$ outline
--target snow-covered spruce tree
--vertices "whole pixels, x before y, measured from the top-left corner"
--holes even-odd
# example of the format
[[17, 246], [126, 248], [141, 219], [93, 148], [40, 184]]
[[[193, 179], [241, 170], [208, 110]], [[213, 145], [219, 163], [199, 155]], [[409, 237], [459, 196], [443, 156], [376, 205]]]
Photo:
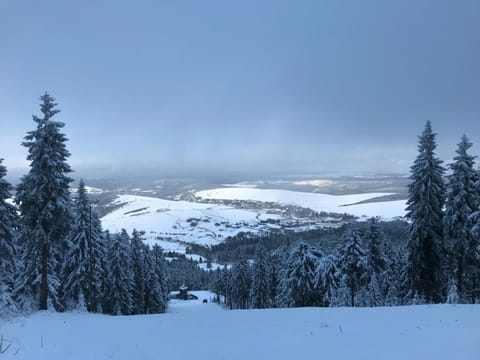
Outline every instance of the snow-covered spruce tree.
[[329, 307], [334, 297], [338, 287], [338, 282], [336, 278], [337, 269], [336, 264], [338, 261], [334, 254], [330, 254], [322, 257], [318, 261], [317, 266], [315, 271], [315, 275], [314, 282], [316, 288], [320, 289], [320, 293], [323, 294], [323, 298], [322, 305]]
[[101, 292], [102, 296], [101, 303], [101, 309], [104, 314], [113, 314], [113, 304], [111, 296], [112, 293], [109, 275], [110, 271], [109, 266], [109, 255], [111, 251], [112, 236], [107, 229], [102, 235], [101, 239], [102, 241], [103, 256], [99, 260], [100, 265], [101, 269]]
[[269, 281], [269, 269], [268, 256], [264, 247], [261, 242], [257, 245], [255, 261], [253, 265], [252, 274], [251, 299], [251, 303], [253, 308], [266, 308], [270, 306]]
[[357, 293], [365, 286], [367, 270], [365, 251], [362, 245], [362, 239], [356, 230], [348, 230], [343, 236], [343, 244], [339, 251], [338, 259], [339, 265], [339, 270], [343, 284], [348, 287], [350, 299], [350, 306], [354, 307], [356, 304]]
[[12, 291], [14, 283], [14, 277], [18, 268], [17, 264], [16, 243], [16, 232], [18, 225], [18, 218], [15, 207], [7, 202], [11, 195], [12, 187], [4, 178], [7, 172], [6, 167], [2, 165], [3, 159], [0, 159], [0, 317], [9, 317], [16, 312], [16, 306], [12, 298]]
[[388, 265], [388, 261], [384, 253], [383, 236], [381, 232], [379, 231], [378, 220], [377, 218], [371, 218], [370, 223], [369, 230], [366, 235], [366, 240], [367, 244], [366, 248], [367, 262], [367, 269], [370, 275], [374, 273], [381, 275], [386, 270]]
[[280, 288], [278, 300], [280, 306], [298, 307], [311, 306], [323, 306], [323, 294], [320, 293], [320, 289], [316, 286], [315, 275], [319, 260], [322, 256], [321, 252], [316, 248], [305, 243], [301, 242], [292, 249], [281, 273]]
[[158, 245], [154, 245], [151, 250], [147, 248], [145, 255], [145, 298], [144, 302], [145, 306], [145, 313], [149, 314], [156, 313], [165, 313], [168, 302], [168, 288], [166, 278], [166, 271], [165, 262], [162, 250]]
[[277, 300], [276, 302], [280, 280], [280, 273], [284, 258], [284, 255], [280, 248], [271, 253], [269, 259], [268, 283], [269, 295], [269, 301], [270, 307], [277, 308]]
[[134, 277], [134, 286], [132, 295], [133, 299], [133, 314], [141, 314], [145, 313], [145, 257], [146, 247], [143, 242], [143, 238], [144, 232], [140, 232], [135, 229], [134, 228], [130, 242], [131, 246], [131, 255], [132, 269]]
[[470, 215], [473, 223], [472, 234], [466, 248], [466, 253], [468, 253], [468, 257], [465, 257], [465, 266], [464, 270], [465, 274], [464, 278], [465, 288], [470, 291], [464, 291], [468, 301], [475, 304], [480, 298], [480, 209]]
[[388, 261], [383, 251], [385, 249], [382, 245], [382, 235], [379, 229], [377, 218], [371, 218], [369, 230], [366, 237], [367, 243], [366, 255], [367, 285], [365, 293], [365, 305], [370, 306], [378, 306], [383, 305], [384, 300], [383, 287], [384, 289], [383, 281], [386, 271], [387, 271]]
[[331, 307], [347, 307], [351, 305], [350, 289], [348, 283], [348, 278], [340, 272], [337, 273], [339, 280], [339, 285], [335, 292], [332, 295], [329, 305]]
[[251, 284], [251, 270], [248, 261], [242, 260], [232, 268], [232, 277], [231, 290], [233, 299], [233, 303], [236, 308], [243, 309], [248, 309], [249, 307], [250, 290]]
[[[384, 304], [388, 306], [403, 305], [404, 287], [404, 262], [402, 257], [398, 251], [394, 251], [388, 243], [384, 243], [384, 253], [387, 259], [387, 269], [382, 280], [383, 287], [382, 292], [384, 300]], [[401, 251], [402, 255], [405, 252]]]
[[91, 311], [102, 312], [102, 303], [104, 295], [103, 290], [104, 286], [103, 282], [106, 257], [105, 239], [104, 238], [105, 233], [102, 228], [102, 223], [96, 210], [92, 208], [92, 224], [91, 259], [92, 277], [93, 281], [91, 285], [88, 303], [90, 307]]
[[223, 283], [225, 290], [225, 305], [229, 307], [227, 308], [233, 309], [233, 271], [225, 266], [222, 271], [223, 279]]
[[62, 260], [65, 254], [66, 238], [69, 232], [72, 218], [69, 185], [72, 180], [66, 175], [72, 171], [67, 161], [70, 155], [65, 146], [67, 139], [61, 130], [64, 126], [62, 122], [53, 121], [52, 117], [59, 112], [54, 99], [47, 93], [40, 97], [42, 117], [32, 116], [38, 127], [27, 134], [22, 145], [29, 149], [27, 158], [30, 162], [30, 172], [23, 177], [17, 188], [16, 201], [20, 211], [20, 227], [19, 240], [21, 248], [23, 264], [13, 294], [24, 304], [32, 297], [33, 307], [43, 310], [47, 309], [50, 302], [57, 309], [62, 309], [57, 294], [60, 283], [59, 276]]
[[225, 296], [225, 286], [223, 280], [223, 278], [222, 269], [218, 267], [214, 272], [214, 274], [212, 282], [210, 286], [210, 290], [216, 294], [214, 301], [220, 304], [221, 302], [221, 296]]
[[449, 288], [447, 298], [447, 303], [450, 304], [458, 304], [459, 302], [459, 297], [456, 284], [454, 283], [456, 282], [452, 282], [449, 286]]
[[[97, 312], [101, 303], [102, 293], [101, 283], [102, 279], [102, 270], [100, 261], [103, 256], [103, 243], [101, 237], [101, 226], [95, 211], [92, 210], [92, 206], [86, 192], [84, 180], [80, 180], [77, 196], [73, 205], [74, 220], [67, 244], [67, 251], [63, 265], [63, 288], [64, 304], [67, 309], [76, 309], [81, 300], [85, 303], [87, 310], [91, 312]], [[81, 294], [84, 299], [80, 299]]]
[[436, 143], [434, 134], [430, 122], [427, 122], [424, 131], [419, 138], [418, 155], [411, 169], [410, 183], [408, 187], [407, 217], [411, 222], [409, 229], [409, 239], [407, 247], [407, 282], [412, 294], [417, 294], [419, 298], [425, 298], [427, 302], [437, 303], [444, 300], [445, 282], [445, 277], [442, 270], [443, 250], [443, 208], [445, 196], [445, 188], [443, 179], [444, 169], [441, 165], [442, 161], [435, 156]]
[[472, 284], [469, 280], [467, 285], [464, 282], [464, 277], [469, 275], [465, 271], [472, 270], [470, 264], [475, 263], [475, 259], [470, 259], [476, 255], [467, 249], [472, 240], [473, 217], [471, 215], [478, 209], [479, 203], [479, 195], [475, 186], [478, 176], [474, 166], [474, 156], [468, 154], [468, 150], [472, 147], [472, 144], [464, 134], [458, 146], [454, 160], [450, 166], [452, 173], [448, 178], [444, 221], [445, 225], [445, 235], [449, 257], [449, 272], [450, 277], [455, 279], [457, 291], [461, 300], [466, 299], [467, 295], [470, 295], [473, 289], [469, 288]]
[[132, 313], [133, 309], [133, 299], [132, 295], [134, 286], [134, 275], [132, 269], [131, 258], [130, 239], [128, 234], [123, 228], [121, 232], [112, 236], [107, 259], [109, 296], [111, 303], [111, 313], [116, 315], [120, 314], [127, 315]]

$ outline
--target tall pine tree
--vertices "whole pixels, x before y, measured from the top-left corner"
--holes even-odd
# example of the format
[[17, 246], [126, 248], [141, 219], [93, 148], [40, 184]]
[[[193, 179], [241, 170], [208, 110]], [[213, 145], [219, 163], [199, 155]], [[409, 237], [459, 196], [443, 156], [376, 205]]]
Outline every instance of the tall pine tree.
[[68, 309], [76, 308], [82, 294], [88, 311], [93, 312], [98, 311], [102, 295], [101, 283], [102, 273], [100, 260], [103, 256], [100, 224], [86, 193], [84, 181], [81, 179], [78, 189], [78, 193], [74, 203], [74, 221], [71, 232], [68, 239], [68, 248], [63, 267], [63, 290], [65, 301]]
[[165, 313], [169, 297], [168, 286], [166, 278], [166, 269], [165, 262], [162, 250], [158, 245], [154, 245], [152, 249], [146, 251], [145, 260], [145, 298], [144, 302], [145, 306], [145, 313], [149, 314], [152, 313]]
[[245, 260], [242, 260], [232, 268], [232, 291], [233, 301], [237, 308], [244, 309], [249, 308], [249, 301], [251, 282], [251, 271], [249, 263]]
[[378, 306], [383, 305], [384, 295], [383, 291], [384, 287], [383, 280], [384, 280], [388, 264], [388, 260], [384, 252], [384, 248], [382, 245], [382, 235], [379, 229], [377, 218], [370, 218], [370, 227], [366, 237], [367, 243], [366, 255], [367, 265], [366, 263], [367, 271], [367, 287], [365, 295], [365, 303], [369, 306]]
[[269, 285], [269, 270], [268, 257], [265, 249], [262, 243], [260, 241], [257, 247], [255, 261], [253, 265], [252, 274], [251, 300], [253, 308], [265, 308], [269, 307], [270, 302]]
[[130, 238], [126, 231], [122, 229], [121, 233], [113, 235], [109, 248], [107, 260], [108, 272], [108, 279], [107, 277], [109, 293], [111, 303], [110, 308], [112, 314], [120, 314], [127, 315], [132, 313], [134, 308], [133, 298], [134, 280], [134, 274], [132, 270]]
[[18, 226], [18, 217], [14, 206], [7, 202], [11, 195], [12, 187], [4, 178], [7, 172], [6, 167], [2, 165], [3, 159], [0, 159], [0, 317], [7, 317], [12, 315], [16, 311], [16, 307], [12, 299], [12, 291], [14, 283], [14, 277], [17, 271], [16, 236], [16, 230]]
[[318, 287], [315, 278], [318, 262], [322, 255], [319, 250], [303, 242], [302, 242], [291, 250], [281, 274], [280, 287], [280, 291], [278, 297], [279, 303], [284, 306], [302, 307], [305, 306], [318, 306], [322, 305], [323, 295]]
[[449, 252], [451, 276], [455, 279], [456, 288], [461, 300], [466, 298], [467, 294], [469, 295], [473, 289], [469, 288], [473, 284], [469, 280], [466, 288], [464, 279], [466, 270], [470, 270], [470, 265], [475, 263], [475, 253], [468, 248], [472, 241], [472, 231], [474, 218], [471, 215], [475, 212], [479, 205], [479, 195], [475, 186], [478, 174], [474, 168], [474, 156], [468, 154], [468, 150], [472, 147], [472, 144], [464, 134], [461, 140], [456, 151], [457, 155], [454, 157], [454, 161], [450, 166], [452, 173], [448, 179], [447, 196], [446, 201], [444, 223], [445, 221], [445, 233], [447, 241], [447, 247]]
[[132, 269], [134, 277], [133, 302], [134, 307], [133, 312], [135, 314], [141, 314], [145, 313], [145, 258], [147, 249], [143, 242], [143, 235], [145, 234], [134, 229], [132, 233], [131, 243], [131, 253]]
[[358, 291], [365, 285], [367, 272], [365, 251], [362, 245], [362, 240], [357, 231], [353, 230], [345, 233], [343, 237], [344, 242], [339, 252], [338, 258], [339, 264], [339, 270], [342, 276], [341, 278], [344, 286], [348, 288], [350, 304], [353, 308], [356, 304], [356, 299]]
[[436, 143], [434, 134], [430, 122], [426, 122], [424, 131], [419, 138], [418, 155], [411, 169], [410, 183], [408, 189], [407, 216], [410, 221], [407, 262], [407, 281], [412, 294], [416, 294], [430, 302], [438, 303], [444, 300], [445, 278], [442, 269], [443, 246], [442, 242], [443, 236], [443, 209], [445, 197], [445, 187], [443, 179], [444, 169], [441, 165], [442, 161], [435, 156]]
[[28, 150], [27, 158], [30, 162], [30, 169], [28, 174], [23, 177], [17, 188], [16, 201], [20, 210], [20, 243], [23, 255], [23, 265], [16, 288], [17, 296], [25, 300], [29, 297], [33, 297], [33, 306], [43, 310], [48, 308], [48, 304], [52, 303], [57, 309], [62, 308], [57, 295], [60, 282], [59, 277], [62, 259], [65, 254], [66, 238], [70, 230], [71, 220], [71, 209], [69, 187], [71, 180], [67, 175], [71, 170], [67, 160], [70, 155], [65, 144], [68, 138], [60, 131], [65, 125], [61, 122], [53, 121], [52, 117], [59, 113], [54, 98], [46, 93], [40, 97], [42, 117], [32, 116], [38, 128], [28, 133], [23, 144]]

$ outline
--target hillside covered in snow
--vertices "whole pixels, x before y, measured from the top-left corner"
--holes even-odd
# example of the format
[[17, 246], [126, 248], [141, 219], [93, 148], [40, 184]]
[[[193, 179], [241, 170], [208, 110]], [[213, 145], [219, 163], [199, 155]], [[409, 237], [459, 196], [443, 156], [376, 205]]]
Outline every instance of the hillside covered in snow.
[[369, 193], [349, 195], [331, 195], [294, 191], [261, 189], [240, 187], [226, 187], [196, 192], [192, 200], [170, 200], [138, 195], [119, 195], [111, 205], [114, 210], [102, 218], [102, 226], [113, 233], [123, 228], [130, 232], [134, 229], [145, 231], [147, 242], [159, 244], [166, 250], [183, 252], [186, 243], [194, 243], [208, 246], [220, 243], [228, 236], [233, 236], [241, 232], [264, 233], [272, 231], [288, 230], [297, 231], [339, 226], [344, 223], [342, 213], [363, 219], [373, 216], [380, 216], [386, 220], [401, 217], [405, 214], [405, 201], [376, 201], [390, 193]]

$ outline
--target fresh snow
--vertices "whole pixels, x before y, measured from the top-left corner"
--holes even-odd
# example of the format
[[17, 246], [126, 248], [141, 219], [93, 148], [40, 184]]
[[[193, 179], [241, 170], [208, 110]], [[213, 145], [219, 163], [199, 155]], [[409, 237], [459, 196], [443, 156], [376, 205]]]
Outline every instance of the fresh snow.
[[[233, 236], [241, 232], [267, 232], [287, 226], [293, 226], [294, 230], [314, 229], [325, 226], [335, 226], [335, 224], [323, 222], [299, 224], [297, 219], [268, 211], [260, 206], [253, 209], [239, 209], [230, 204], [217, 204], [187, 201], [177, 201], [137, 195], [119, 195], [113, 203], [122, 206], [102, 218], [103, 228], [113, 232], [119, 231], [123, 228], [130, 233], [135, 229], [144, 231], [147, 243], [160, 245], [164, 250], [184, 253], [188, 243], [195, 243], [208, 246], [220, 243], [228, 236]], [[373, 216], [379, 216], [385, 219], [392, 219], [405, 214], [405, 200], [395, 201], [377, 202], [353, 205], [358, 202], [389, 194], [381, 193], [372, 193], [336, 196], [323, 194], [280, 190], [272, 190], [247, 187], [230, 187], [196, 192], [198, 198], [220, 200], [252, 200], [260, 202], [273, 202], [282, 205], [290, 204], [319, 211], [338, 213], [348, 213], [364, 219]]]
[[[221, 205], [183, 201], [175, 201], [143, 196], [127, 195], [120, 195], [114, 203], [124, 205], [102, 218], [102, 227], [112, 232], [117, 232], [123, 228], [130, 233], [135, 229], [145, 231], [147, 242], [151, 244], [156, 243], [162, 246], [166, 250], [176, 251], [184, 248], [183, 244], [174, 242], [179, 241], [185, 243], [197, 243], [205, 245], [212, 245], [223, 241], [225, 237], [235, 235], [240, 232], [255, 231], [258, 223], [257, 217], [259, 213], [251, 210], [237, 209], [232, 207]], [[261, 214], [263, 219], [276, 219], [276, 215]]]
[[316, 193], [282, 190], [262, 189], [247, 187], [227, 187], [200, 191], [196, 193], [199, 198], [221, 200], [252, 200], [264, 202], [274, 202], [282, 204], [289, 204], [312, 209], [319, 212], [347, 213], [358, 217], [367, 216], [365, 217], [379, 216], [385, 219], [390, 219], [405, 216], [406, 200], [376, 202], [352, 205], [359, 202], [386, 195], [393, 195], [390, 193], [370, 193], [347, 195], [332, 195]]
[[[400, 307], [358, 308], [304, 308], [253, 310], [225, 310], [210, 301], [213, 294], [206, 292], [192, 292], [200, 297], [198, 301], [172, 300], [167, 313], [158, 315], [108, 316], [99, 314], [38, 312], [26, 318], [20, 318], [0, 324], [5, 344], [12, 344], [7, 352], [1, 355], [1, 359], [36, 360], [112, 359], [117, 360], [146, 359], [245, 360], [264, 359], [287, 360], [293, 359], [420, 360], [428, 359], [443, 360], [459, 359], [466, 360], [478, 360], [480, 356], [480, 305], [433, 305]], [[204, 298], [210, 300], [206, 305], [201, 302]]]

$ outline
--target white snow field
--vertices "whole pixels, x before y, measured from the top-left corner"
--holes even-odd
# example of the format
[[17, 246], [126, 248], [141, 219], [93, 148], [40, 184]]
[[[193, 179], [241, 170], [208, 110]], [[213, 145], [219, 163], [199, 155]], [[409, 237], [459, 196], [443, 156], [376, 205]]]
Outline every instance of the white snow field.
[[[183, 251], [186, 245], [174, 242], [177, 241], [207, 245], [216, 244], [222, 241], [225, 237], [236, 234], [242, 231], [252, 231], [254, 226], [258, 223], [257, 216], [260, 216], [258, 212], [246, 210], [220, 205], [182, 201], [175, 201], [143, 196], [127, 195], [120, 195], [115, 202], [119, 204], [124, 203], [122, 207], [108, 214], [102, 218], [102, 227], [112, 232], [117, 232], [123, 228], [131, 233], [133, 229], [145, 231], [147, 242], [151, 244], [158, 243], [164, 250]], [[262, 213], [262, 219], [269, 216]], [[155, 240], [161, 236], [164, 240]], [[275, 219], [275, 214], [270, 217]]]
[[[129, 195], [119, 195], [113, 204], [122, 204], [122, 206], [102, 218], [103, 228], [115, 233], [123, 228], [130, 233], [135, 229], [145, 231], [146, 241], [151, 244], [158, 244], [167, 251], [185, 252], [185, 243], [195, 243], [205, 245], [211, 245], [220, 243], [228, 236], [232, 236], [242, 232], [256, 232], [267, 231], [280, 228], [279, 224], [266, 220], [280, 220], [282, 216], [260, 207], [253, 209], [239, 209], [229, 205], [169, 200], [145, 196]], [[391, 201], [351, 205], [357, 202], [388, 194], [382, 193], [372, 193], [336, 196], [324, 194], [239, 187], [230, 187], [197, 192], [196, 196], [206, 199], [225, 200], [252, 200], [262, 202], [272, 202], [282, 204], [291, 204], [319, 211], [339, 213], [347, 213], [361, 217], [380, 216], [386, 220], [405, 215], [405, 200]], [[313, 227], [332, 226], [333, 225], [320, 223]], [[290, 219], [294, 224], [296, 219]]]
[[227, 187], [195, 192], [197, 197], [205, 199], [228, 200], [253, 200], [267, 202], [274, 202], [282, 204], [291, 204], [320, 211], [339, 213], [346, 213], [360, 217], [366, 217], [379, 216], [385, 219], [392, 219], [396, 217], [401, 217], [405, 215], [406, 200], [375, 202], [362, 204], [352, 205], [358, 202], [386, 195], [393, 195], [390, 193], [371, 193], [347, 195], [331, 195], [316, 193], [302, 192], [283, 190], [261, 189], [249, 187]]
[[198, 301], [173, 301], [166, 314], [135, 316], [111, 316], [80, 313], [62, 313], [38, 312], [26, 318], [20, 318], [1, 324], [0, 330], [4, 338], [4, 345], [11, 344], [7, 352], [0, 355], [0, 359], [37, 360], [97, 360], [106, 359], [123, 360], [184, 359], [207, 360], [245, 360], [264, 359], [287, 360], [296, 359], [377, 360], [476, 360], [480, 359], [480, 305], [441, 305], [377, 308], [309, 308], [230, 311], [211, 303], [203, 304], [201, 300], [213, 296], [207, 292], [200, 292]]

